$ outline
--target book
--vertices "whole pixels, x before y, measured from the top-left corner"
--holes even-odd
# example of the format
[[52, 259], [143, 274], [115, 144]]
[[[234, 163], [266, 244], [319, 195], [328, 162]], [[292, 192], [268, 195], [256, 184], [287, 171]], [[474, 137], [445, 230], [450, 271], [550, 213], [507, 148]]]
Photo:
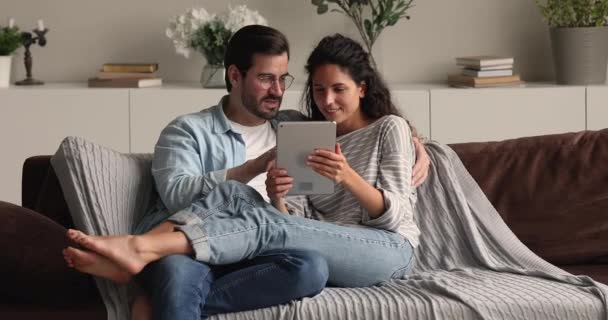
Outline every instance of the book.
[[481, 66], [477, 67], [471, 66], [465, 66], [465, 68], [473, 70], [483, 71], [490, 70], [500, 70], [513, 69], [513, 64], [502, 64], [504, 65], [486, 66]]
[[150, 73], [154, 72], [158, 70], [158, 63], [107, 63], [103, 65], [102, 70], [104, 72], [133, 72]]
[[449, 84], [450, 87], [459, 88], [474, 88], [472, 89], [479, 88], [516, 88], [525, 87], [526, 82], [522, 81], [516, 81], [514, 82], [503, 83], [495, 84], [483, 84], [472, 86], [468, 85], [454, 84]]
[[113, 79], [106, 79], [90, 78], [88, 81], [88, 87], [107, 88], [136, 88], [153, 87], [157, 87], [162, 85], [162, 78], [144, 79], [125, 78]]
[[511, 69], [486, 70], [478, 70], [465, 68], [462, 72], [463, 75], [475, 77], [490, 77], [505, 76], [509, 76], [513, 75], [513, 70]]
[[101, 79], [110, 79], [131, 78], [142, 79], [157, 78], [157, 72], [146, 73], [140, 72], [108, 72], [100, 71], [96, 74], [96, 78]]
[[481, 56], [459, 57], [456, 58], [457, 65], [477, 67], [481, 67], [503, 65], [511, 65], [515, 62], [513, 57], [503, 57], [497, 56], [483, 55]]
[[473, 87], [484, 86], [488, 86], [499, 84], [510, 83], [514, 84], [517, 82], [521, 81], [520, 76], [518, 75], [505, 76], [491, 77], [476, 77], [458, 74], [448, 75], [448, 84], [451, 85], [469, 86]]

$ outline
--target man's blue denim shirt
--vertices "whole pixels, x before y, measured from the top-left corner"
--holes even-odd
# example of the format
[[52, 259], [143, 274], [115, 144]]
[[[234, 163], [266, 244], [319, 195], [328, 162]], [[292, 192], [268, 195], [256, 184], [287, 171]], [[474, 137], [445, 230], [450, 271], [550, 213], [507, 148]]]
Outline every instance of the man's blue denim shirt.
[[[152, 166], [152, 173], [161, 201], [153, 211], [145, 215], [137, 227], [137, 233], [144, 232], [166, 219], [172, 214], [187, 207], [194, 201], [206, 195], [218, 184], [225, 181], [227, 170], [245, 163], [245, 145], [241, 135], [233, 131], [229, 121], [224, 112], [222, 106], [229, 96], [224, 96], [218, 104], [202, 111], [181, 116], [177, 118], [167, 125], [161, 133], [155, 148]], [[280, 111], [278, 116], [270, 122], [275, 131], [278, 121], [305, 120], [304, 116], [296, 110]]]

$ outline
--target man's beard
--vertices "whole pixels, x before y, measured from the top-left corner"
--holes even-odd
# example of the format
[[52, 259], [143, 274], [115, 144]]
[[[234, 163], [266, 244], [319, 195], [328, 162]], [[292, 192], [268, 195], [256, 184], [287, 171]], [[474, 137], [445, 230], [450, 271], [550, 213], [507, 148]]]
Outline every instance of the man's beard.
[[[265, 96], [258, 101], [253, 96], [243, 93], [241, 99], [242, 97], [242, 102], [246, 109], [252, 114], [258, 117], [266, 120], [270, 120], [274, 119], [277, 115], [282, 101], [282, 97], [277, 96], [273, 95], [269, 95]], [[263, 111], [261, 105], [265, 100], [275, 101], [278, 102], [278, 107], [273, 110]]]

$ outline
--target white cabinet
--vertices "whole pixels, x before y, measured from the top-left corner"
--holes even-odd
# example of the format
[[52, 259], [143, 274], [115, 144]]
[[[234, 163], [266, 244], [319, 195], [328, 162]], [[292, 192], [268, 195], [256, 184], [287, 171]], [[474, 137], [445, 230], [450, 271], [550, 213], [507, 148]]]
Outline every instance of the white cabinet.
[[430, 125], [430, 106], [429, 101], [430, 95], [428, 90], [408, 89], [393, 90], [392, 92], [393, 101], [404, 117], [408, 119], [413, 126], [417, 129], [419, 134], [425, 137], [431, 138]]
[[[79, 136], [122, 152], [151, 153], [161, 131], [176, 116], [202, 110], [218, 103], [221, 97], [226, 94], [226, 89], [203, 89], [196, 83], [169, 83], [160, 88], [132, 89], [88, 89], [84, 83], [73, 84], [49, 84], [39, 87], [13, 87], [0, 91], [0, 145], [3, 149], [0, 164], [0, 200], [20, 204], [21, 176], [23, 160], [32, 155], [53, 154], [64, 137], [71, 135]], [[456, 89], [438, 85], [412, 85], [391, 86], [394, 102], [400, 110], [416, 127], [421, 134], [444, 143], [500, 140], [510, 138], [585, 130], [608, 128], [608, 86], [561, 86], [530, 84], [525, 88]], [[301, 88], [294, 87], [285, 92], [281, 109], [301, 110]]]
[[207, 108], [218, 103], [222, 96], [226, 94], [226, 89], [206, 89], [204, 90], [199, 87], [184, 87], [174, 88], [149, 88], [142, 90], [131, 90], [130, 99], [130, 123], [131, 133], [130, 140], [132, 153], [151, 153], [163, 128], [170, 122], [178, 116], [199, 111]]
[[6, 90], [0, 90], [0, 144], [2, 152], [0, 159], [0, 200], [20, 204], [21, 200], [21, 186], [22, 166], [25, 159], [31, 156], [54, 154], [63, 138], [67, 136], [79, 136], [123, 152], [129, 152], [128, 91], [109, 89], [90, 90], [85, 87], [79, 88], [49, 85], [36, 88], [13, 88]]
[[541, 86], [537, 87], [513, 88], [471, 89], [431, 89], [431, 135], [433, 139], [445, 143], [476, 142], [501, 140], [520, 137], [559, 133], [585, 130], [585, 87], [581, 86], [556, 87], [552, 86]]
[[598, 130], [608, 128], [608, 86], [591, 86], [587, 88], [587, 128], [590, 130]]
[[[161, 132], [166, 125], [178, 116], [203, 110], [217, 104], [223, 96], [227, 94], [226, 89], [203, 89], [197, 84], [176, 84], [155, 88], [140, 89], [130, 91], [130, 124], [131, 134], [130, 138], [131, 152], [136, 153], [150, 153], [154, 151], [154, 147]], [[285, 91], [281, 109], [293, 109], [300, 110], [299, 104], [301, 91]]]
[[[171, 121], [180, 115], [199, 111], [217, 104], [226, 93], [226, 89], [203, 89], [195, 85], [183, 84], [165, 86], [161, 88], [149, 88], [130, 91], [130, 138], [131, 152], [138, 153], [151, 153], [162, 129]], [[429, 137], [429, 95], [427, 90], [396, 90], [392, 92], [396, 104], [401, 110], [414, 124], [423, 135]], [[301, 106], [302, 90], [292, 89], [284, 93], [281, 109], [285, 110], [289, 109], [303, 111]]]
[[286, 91], [283, 96], [281, 106], [281, 110], [297, 110], [305, 114], [306, 112], [302, 107], [302, 89], [298, 90], [299, 89], [292, 89]]

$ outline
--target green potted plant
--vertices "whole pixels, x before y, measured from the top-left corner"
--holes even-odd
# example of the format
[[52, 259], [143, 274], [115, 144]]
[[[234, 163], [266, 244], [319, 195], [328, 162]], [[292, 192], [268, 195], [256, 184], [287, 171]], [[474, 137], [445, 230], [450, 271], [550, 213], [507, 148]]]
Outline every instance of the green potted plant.
[[14, 26], [12, 22], [9, 26], [5, 27], [0, 26], [0, 88], [6, 88], [9, 86], [11, 69], [12, 55], [22, 44], [21, 39], [21, 35], [18, 27]]
[[370, 56], [373, 66], [377, 67], [376, 62], [373, 56], [372, 48], [384, 28], [395, 25], [401, 18], [411, 19], [407, 12], [412, 6], [413, 0], [311, 0], [312, 4], [317, 7], [317, 13], [321, 15], [329, 11], [330, 5], [334, 8], [330, 11], [342, 13], [347, 16], [352, 20], [356, 27]]
[[550, 35], [556, 75], [556, 83], [561, 84], [604, 84], [606, 80], [608, 53], [608, 0], [535, 0], [550, 28]]

